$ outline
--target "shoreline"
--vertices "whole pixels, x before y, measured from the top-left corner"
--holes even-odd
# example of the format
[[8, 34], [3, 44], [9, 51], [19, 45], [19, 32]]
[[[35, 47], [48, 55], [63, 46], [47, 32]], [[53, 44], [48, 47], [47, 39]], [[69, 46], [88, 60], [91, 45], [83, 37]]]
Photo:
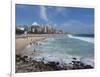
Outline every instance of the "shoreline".
[[32, 59], [32, 55], [34, 58], [36, 55], [40, 55], [42, 53], [34, 49], [33, 52], [31, 49], [31, 51], [29, 50], [32, 44], [37, 46], [40, 44], [38, 43], [43, 41], [45, 42], [47, 38], [55, 36], [55, 33], [54, 35], [52, 34], [34, 34], [36, 35], [21, 36], [17, 36], [16, 41], [16, 73], [32, 72], [36, 72], [49, 71], [64, 70], [70, 70], [85, 69], [92, 69], [94, 68], [94, 64], [93, 66], [88, 64], [86, 64], [82, 62], [75, 57], [72, 57], [72, 59], [70, 63], [62, 63], [62, 65], [59, 64], [62, 62], [56, 61], [54, 60], [56, 59], [49, 61], [49, 59], [46, 63], [45, 61], [45, 57], [46, 59], [45, 55], [44, 57], [41, 57], [41, 59], [39, 61], [33, 58]]
[[42, 41], [50, 37], [52, 37], [58, 35], [63, 35], [61, 34], [28, 34], [27, 36], [25, 35], [16, 35], [15, 40], [15, 49], [16, 47], [15, 51], [16, 49], [16, 54], [21, 54], [24, 49], [29, 45], [33, 43], [39, 43], [37, 42]]
[[46, 35], [47, 36], [41, 35], [43, 36], [40, 35], [36, 36], [38, 35], [33, 35], [23, 36], [19, 35], [21, 36], [16, 36], [15, 42], [16, 50], [16, 54], [21, 54], [24, 49], [29, 45], [33, 43], [37, 43], [37, 42], [45, 40], [48, 36]]

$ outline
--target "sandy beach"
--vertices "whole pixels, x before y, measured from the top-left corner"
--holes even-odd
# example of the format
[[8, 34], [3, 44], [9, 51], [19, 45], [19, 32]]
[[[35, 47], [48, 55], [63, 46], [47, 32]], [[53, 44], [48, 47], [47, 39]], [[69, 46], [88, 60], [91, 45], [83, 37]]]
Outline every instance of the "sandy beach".
[[[42, 54], [43, 52], [38, 51], [34, 52], [35, 51], [31, 49], [31, 46], [34, 45], [38, 46], [42, 44], [39, 42], [43, 42], [47, 41], [46, 39], [50, 37], [55, 37], [56, 35], [59, 36], [58, 34], [33, 34], [31, 35], [26, 35], [28, 36], [20, 35], [16, 35], [16, 42], [15, 40], [16, 44], [16, 73], [20, 73], [31, 72], [36, 72], [51, 71], [65, 70], [69, 70], [84, 69], [90, 69], [94, 68], [93, 66], [89, 65], [86, 64], [82, 62], [82, 61], [75, 57], [72, 57], [72, 61], [69, 63], [65, 64], [64, 65], [62, 61], [62, 65], [57, 59], [57, 61], [51, 60], [47, 62], [46, 61], [46, 57], [41, 57], [38, 61], [38, 57], [37, 59], [32, 58], [34, 57]], [[49, 58], [51, 58], [50, 56]]]
[[15, 43], [16, 47], [16, 54], [21, 54], [23, 50], [24, 49], [26, 49], [24, 48], [30, 44], [35, 43], [39, 41], [45, 40], [47, 36], [48, 35], [35, 35], [21, 36], [22, 35], [18, 36], [17, 34]]

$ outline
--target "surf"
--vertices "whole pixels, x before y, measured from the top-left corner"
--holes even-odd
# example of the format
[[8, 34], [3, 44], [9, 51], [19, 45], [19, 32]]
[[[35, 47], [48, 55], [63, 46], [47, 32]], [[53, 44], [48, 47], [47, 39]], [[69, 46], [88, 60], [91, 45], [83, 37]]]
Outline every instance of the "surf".
[[74, 36], [69, 34], [68, 37], [71, 38], [78, 39], [84, 41], [91, 43], [94, 43], [94, 38], [90, 37], [86, 37], [78, 36]]

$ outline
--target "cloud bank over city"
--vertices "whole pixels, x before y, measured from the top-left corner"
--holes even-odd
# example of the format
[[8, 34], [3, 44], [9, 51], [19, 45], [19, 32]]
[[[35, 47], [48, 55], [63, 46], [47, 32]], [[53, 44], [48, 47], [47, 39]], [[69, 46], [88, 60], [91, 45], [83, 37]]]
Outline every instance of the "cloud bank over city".
[[37, 22], [39, 24], [53, 24], [55, 28], [57, 28], [59, 30], [61, 29], [66, 32], [75, 33], [82, 33], [93, 34], [94, 32], [94, 9], [92, 8], [83, 8], [67, 7], [61, 7], [51, 6], [47, 6], [31, 5], [23, 5], [17, 4], [16, 7], [16, 25], [28, 25], [26, 24], [30, 25], [34, 22]]

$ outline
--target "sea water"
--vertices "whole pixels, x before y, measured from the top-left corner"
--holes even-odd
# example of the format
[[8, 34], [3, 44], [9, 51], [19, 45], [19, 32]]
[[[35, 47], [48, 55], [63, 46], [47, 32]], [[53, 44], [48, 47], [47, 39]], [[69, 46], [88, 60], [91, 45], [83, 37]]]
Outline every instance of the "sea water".
[[67, 62], [67, 63], [71, 61], [72, 57], [77, 57], [75, 58], [80, 59], [86, 63], [92, 65], [94, 64], [94, 38], [92, 37], [81, 37], [83, 36], [79, 37], [81, 36], [77, 37], [79, 36], [65, 35], [66, 34], [62, 35], [57, 35], [47, 38], [45, 42], [42, 42], [42, 44], [38, 46], [35, 47], [36, 51], [40, 51], [44, 53], [45, 54], [41, 54], [41, 56], [37, 56], [37, 58], [45, 57], [43, 58], [47, 61], [59, 61], [63, 63], [63, 62]]

